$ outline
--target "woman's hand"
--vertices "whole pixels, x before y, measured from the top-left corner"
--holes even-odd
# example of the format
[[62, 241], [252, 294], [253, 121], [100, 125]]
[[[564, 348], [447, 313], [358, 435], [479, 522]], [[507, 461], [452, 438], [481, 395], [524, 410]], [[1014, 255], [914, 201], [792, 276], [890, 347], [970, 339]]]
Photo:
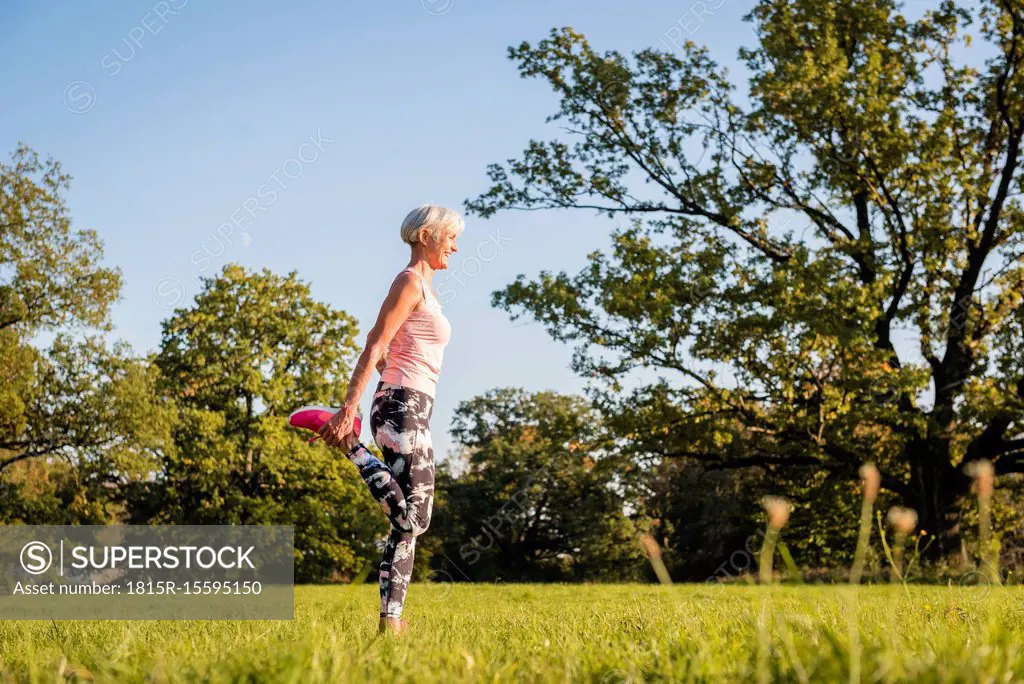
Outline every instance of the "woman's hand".
[[318, 433], [325, 443], [334, 447], [350, 449], [358, 440], [358, 436], [353, 434], [353, 426], [358, 407], [354, 404], [346, 404], [326, 423], [322, 426]]

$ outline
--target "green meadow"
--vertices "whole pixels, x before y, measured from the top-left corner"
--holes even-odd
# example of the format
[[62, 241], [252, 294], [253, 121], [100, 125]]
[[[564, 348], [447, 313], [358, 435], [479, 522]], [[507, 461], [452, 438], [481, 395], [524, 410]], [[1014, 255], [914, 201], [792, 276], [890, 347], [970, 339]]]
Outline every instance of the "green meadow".
[[185, 622], [41, 621], [0, 623], [0, 682], [122, 681], [127, 682], [376, 682], [529, 681], [533, 682], [802, 681], [920, 682], [1019, 681], [1024, 678], [1024, 590], [1019, 587], [897, 586], [591, 585], [458, 585], [421, 583], [411, 586], [406, 614], [412, 629], [404, 638], [376, 637], [375, 585], [298, 587], [294, 621]]

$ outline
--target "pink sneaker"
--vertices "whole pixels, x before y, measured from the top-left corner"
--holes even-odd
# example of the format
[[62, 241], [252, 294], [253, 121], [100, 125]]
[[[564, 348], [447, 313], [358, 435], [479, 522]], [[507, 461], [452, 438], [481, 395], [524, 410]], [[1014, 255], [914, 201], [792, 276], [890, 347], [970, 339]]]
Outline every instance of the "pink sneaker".
[[[318, 433], [322, 426], [336, 413], [341, 409], [338, 408], [310, 405], [312, 406], [304, 406], [290, 414], [288, 423], [292, 426]], [[361, 432], [361, 420], [357, 415], [353, 422], [353, 431], [358, 439]], [[310, 440], [311, 444], [318, 438], [320, 434], [315, 434]]]

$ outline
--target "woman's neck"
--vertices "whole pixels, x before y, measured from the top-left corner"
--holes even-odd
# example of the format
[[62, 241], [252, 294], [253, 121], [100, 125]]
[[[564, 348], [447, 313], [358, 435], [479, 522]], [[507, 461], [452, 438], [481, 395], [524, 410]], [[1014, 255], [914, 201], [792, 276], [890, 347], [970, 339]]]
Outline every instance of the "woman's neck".
[[418, 258], [414, 256], [406, 267], [414, 270], [430, 282], [435, 272], [426, 260], [422, 258]]

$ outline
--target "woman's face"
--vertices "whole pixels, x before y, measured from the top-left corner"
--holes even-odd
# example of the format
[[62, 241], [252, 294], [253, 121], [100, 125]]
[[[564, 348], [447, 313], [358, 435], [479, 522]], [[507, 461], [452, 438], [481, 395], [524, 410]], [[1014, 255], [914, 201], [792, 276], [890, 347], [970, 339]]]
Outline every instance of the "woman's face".
[[438, 270], [447, 269], [450, 255], [458, 251], [456, 242], [458, 238], [450, 228], [446, 227], [441, 232], [440, 238], [436, 241], [432, 239], [428, 236], [424, 244], [426, 248], [428, 262], [433, 269]]

